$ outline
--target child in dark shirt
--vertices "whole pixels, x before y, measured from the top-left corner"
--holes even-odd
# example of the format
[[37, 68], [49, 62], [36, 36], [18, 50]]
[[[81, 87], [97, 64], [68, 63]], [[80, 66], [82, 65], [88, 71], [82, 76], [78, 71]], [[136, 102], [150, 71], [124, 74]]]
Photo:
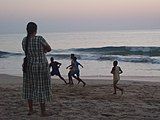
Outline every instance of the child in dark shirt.
[[51, 61], [49, 65], [49, 68], [52, 68], [51, 75], [52, 76], [57, 75], [55, 76], [59, 76], [60, 80], [61, 78], [67, 85], [67, 83], [63, 77], [61, 75], [59, 71], [59, 69], [61, 65], [62, 64], [56, 61], [55, 62], [53, 57], [51, 57], [50, 60]]

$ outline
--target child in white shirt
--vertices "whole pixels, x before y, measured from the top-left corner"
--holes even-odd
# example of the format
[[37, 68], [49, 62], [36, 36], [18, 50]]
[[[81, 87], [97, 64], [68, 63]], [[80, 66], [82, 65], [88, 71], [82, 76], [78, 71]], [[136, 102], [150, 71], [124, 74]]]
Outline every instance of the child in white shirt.
[[114, 61], [113, 63], [113, 67], [111, 71], [111, 74], [113, 74], [113, 81], [114, 93], [112, 94], [116, 94], [116, 90], [119, 89], [123, 95], [123, 91], [125, 91], [121, 88], [117, 86], [117, 84], [120, 79], [120, 74], [124, 73], [123, 72], [119, 66], [116, 65], [118, 65], [118, 61]]

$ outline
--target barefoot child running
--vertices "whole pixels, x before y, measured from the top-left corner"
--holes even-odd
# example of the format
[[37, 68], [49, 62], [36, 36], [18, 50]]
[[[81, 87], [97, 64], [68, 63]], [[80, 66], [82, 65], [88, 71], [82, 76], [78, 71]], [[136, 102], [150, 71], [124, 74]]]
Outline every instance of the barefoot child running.
[[74, 77], [77, 81], [78, 79], [78, 85], [81, 81], [83, 83], [83, 87], [87, 84], [81, 79], [80, 78], [80, 71], [78, 66], [80, 65], [83, 69], [83, 66], [78, 62], [76, 57], [74, 57], [73, 60], [72, 64], [67, 67], [67, 69], [70, 67], [72, 67], [71, 73], [71, 77]]
[[119, 89], [123, 95], [123, 89], [117, 86], [117, 84], [120, 79], [120, 74], [124, 73], [123, 72], [119, 66], [116, 65], [118, 65], [118, 61], [114, 61], [113, 63], [113, 67], [111, 71], [111, 74], [113, 74], [113, 81], [114, 93], [112, 94], [116, 94], [116, 90]]
[[71, 85], [73, 85], [73, 82], [71, 74], [72, 72], [72, 66], [73, 62], [74, 54], [71, 54], [70, 57], [71, 61], [71, 65], [66, 68], [67, 70], [69, 68], [68, 76], [69, 82], [68, 84]]
[[83, 69], [83, 66], [78, 62], [76, 57], [74, 57], [73, 61], [74, 59], [73, 72], [72, 76], [76, 79], [78, 80], [78, 85], [81, 81], [83, 83], [83, 87], [87, 84], [81, 79], [80, 78], [80, 71], [78, 66], [81, 66]]
[[49, 65], [50, 69], [52, 66], [51, 76], [55, 76], [53, 75], [59, 76], [59, 78], [63, 80], [65, 83], [66, 85], [67, 83], [63, 77], [61, 75], [59, 71], [59, 68], [61, 65], [62, 64], [56, 61], [55, 62], [53, 57], [50, 58], [51, 63]]

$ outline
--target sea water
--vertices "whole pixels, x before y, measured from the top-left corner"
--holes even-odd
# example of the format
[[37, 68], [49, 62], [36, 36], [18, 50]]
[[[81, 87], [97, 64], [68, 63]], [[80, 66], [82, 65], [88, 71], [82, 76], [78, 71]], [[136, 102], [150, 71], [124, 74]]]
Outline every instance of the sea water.
[[[51, 56], [55, 58], [55, 60], [62, 63], [62, 66], [60, 67], [60, 71], [63, 76], [67, 76], [68, 71], [66, 68], [70, 63], [70, 54], [73, 53], [77, 56], [78, 60], [85, 68], [80, 68], [81, 76], [111, 76], [110, 72], [112, 67], [112, 63], [115, 59], [119, 61], [119, 65], [122, 69], [124, 71], [123, 76], [160, 76], [160, 30], [122, 30], [120, 31], [109, 31], [87, 32], [68, 32], [62, 33], [64, 32], [56, 33], [40, 33], [37, 35], [42, 35], [51, 46], [53, 50], [47, 54], [47, 59], [49, 60]], [[0, 34], [0, 73], [8, 74], [13, 75], [18, 75], [22, 76], [22, 67], [21, 67], [24, 54], [21, 43], [23, 38], [27, 34]]]

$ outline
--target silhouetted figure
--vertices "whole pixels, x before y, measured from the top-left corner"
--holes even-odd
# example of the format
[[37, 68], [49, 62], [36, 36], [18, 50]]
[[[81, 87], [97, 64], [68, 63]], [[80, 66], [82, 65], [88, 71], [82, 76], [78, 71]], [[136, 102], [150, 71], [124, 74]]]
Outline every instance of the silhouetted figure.
[[23, 71], [23, 98], [27, 100], [28, 100], [28, 106], [29, 108], [28, 115], [30, 115], [34, 114], [35, 111], [33, 109], [33, 101], [39, 102], [40, 104], [41, 112], [41, 116], [47, 116], [51, 115], [50, 113], [46, 111], [45, 106], [45, 102], [51, 100], [51, 83], [50, 78], [49, 67], [47, 59], [45, 55], [46, 52], [50, 52], [51, 50], [51, 48], [44, 38], [41, 36], [36, 36], [37, 30], [37, 26], [35, 23], [31, 22], [29, 22], [26, 29], [27, 31], [27, 36], [25, 37], [24, 38], [22, 42], [22, 46], [25, 53], [27, 62], [25, 71]]
[[52, 68], [51, 72], [51, 76], [55, 76], [53, 75], [59, 76], [59, 78], [63, 80], [65, 83], [66, 85], [67, 83], [63, 77], [61, 75], [59, 71], [59, 69], [61, 65], [62, 64], [56, 61], [55, 62], [53, 57], [51, 57], [50, 60], [51, 61], [49, 65], [50, 68]]
[[78, 79], [78, 85], [81, 81], [83, 84], [83, 88], [86, 84], [86, 83], [80, 79], [80, 71], [78, 66], [81, 66], [83, 69], [83, 66], [78, 62], [76, 57], [74, 57], [73, 60], [72, 64], [69, 66], [67, 67], [72, 67], [71, 72], [71, 77], [74, 77], [77, 81]]
[[[73, 81], [71, 75], [72, 70], [72, 66], [69, 66], [65, 69], [68, 69], [69, 67], [68, 77], [70, 86], [71, 85], [73, 85]], [[70, 57], [71, 61], [71, 65], [73, 64], [74, 53], [73, 55], [72, 53]]]
[[116, 65], [118, 65], [118, 61], [114, 61], [113, 63], [113, 67], [111, 71], [111, 72], [113, 75], [113, 81], [114, 93], [112, 94], [116, 94], [116, 89], [119, 89], [123, 95], [123, 89], [117, 86], [117, 84], [120, 79], [120, 74], [124, 73], [123, 72], [119, 66]]

